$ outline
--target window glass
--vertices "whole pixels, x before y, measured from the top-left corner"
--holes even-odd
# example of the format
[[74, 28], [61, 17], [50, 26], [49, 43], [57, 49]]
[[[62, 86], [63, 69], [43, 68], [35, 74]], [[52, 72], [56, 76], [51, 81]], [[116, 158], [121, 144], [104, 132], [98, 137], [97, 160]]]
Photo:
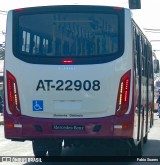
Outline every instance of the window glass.
[[53, 13], [55, 14], [45, 14], [23, 15], [19, 17], [19, 30], [20, 28], [19, 36], [19, 51], [28, 55], [53, 56], [57, 57], [70, 56], [79, 56], [77, 57], [86, 56], [110, 56], [118, 52], [119, 48], [119, 34], [118, 15], [114, 14], [105, 14], [97, 13], [99, 14], [91, 13], [57, 13], [59, 14]]

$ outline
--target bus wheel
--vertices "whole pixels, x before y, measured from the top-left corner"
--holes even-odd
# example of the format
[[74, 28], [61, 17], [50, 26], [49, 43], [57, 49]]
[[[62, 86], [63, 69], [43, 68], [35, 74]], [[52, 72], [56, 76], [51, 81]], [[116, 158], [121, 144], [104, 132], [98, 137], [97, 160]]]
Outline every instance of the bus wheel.
[[116, 151], [115, 155], [116, 153], [116, 156], [130, 156], [131, 155], [130, 150], [129, 148], [123, 148], [125, 149], [117, 150]]
[[146, 144], [148, 140], [148, 132], [143, 139], [143, 144]]
[[47, 148], [45, 144], [45, 141], [43, 140], [38, 140], [40, 139], [36, 140], [33, 140], [32, 142], [33, 152], [36, 157], [41, 156], [46, 156], [47, 152]]
[[57, 139], [55, 140], [50, 140], [50, 142], [48, 148], [48, 156], [60, 156], [62, 151], [62, 141], [61, 141]]
[[150, 127], [151, 129], [154, 124], [154, 114], [152, 112], [150, 122]]
[[137, 145], [139, 146], [133, 146], [131, 150], [131, 156], [142, 156], [143, 154], [143, 140], [141, 140], [141, 142]]

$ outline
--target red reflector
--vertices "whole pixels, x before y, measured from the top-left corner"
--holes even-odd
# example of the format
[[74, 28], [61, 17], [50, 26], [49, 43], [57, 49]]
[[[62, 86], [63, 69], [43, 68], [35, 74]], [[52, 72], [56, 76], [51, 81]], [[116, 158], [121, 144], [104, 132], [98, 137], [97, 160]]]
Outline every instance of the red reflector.
[[14, 124], [13, 123], [9, 123], [4, 125], [6, 126], [4, 127], [10, 128], [14, 128]]
[[130, 128], [130, 125], [122, 125], [123, 130], [124, 129], [126, 129]]
[[73, 62], [73, 60], [71, 59], [65, 59], [61, 61], [63, 64], [72, 64]]

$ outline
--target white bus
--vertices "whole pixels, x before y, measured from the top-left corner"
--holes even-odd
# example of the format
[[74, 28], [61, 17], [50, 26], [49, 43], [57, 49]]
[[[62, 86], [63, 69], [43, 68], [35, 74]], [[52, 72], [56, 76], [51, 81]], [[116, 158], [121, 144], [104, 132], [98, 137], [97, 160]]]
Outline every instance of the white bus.
[[35, 156], [56, 155], [61, 155], [63, 141], [64, 147], [71, 146], [91, 145], [116, 146], [122, 145], [121, 153], [135, 155], [139, 156], [143, 154], [143, 145], [147, 140], [148, 133], [153, 123], [154, 84], [153, 73], [152, 48], [147, 39], [132, 18], [130, 10], [126, 8], [103, 6], [73, 5], [49, 6], [27, 8], [12, 10], [8, 12], [6, 39], [5, 65], [4, 74], [5, 88], [4, 125], [6, 138], [17, 141], [31, 140], [33, 144], [33, 149]]

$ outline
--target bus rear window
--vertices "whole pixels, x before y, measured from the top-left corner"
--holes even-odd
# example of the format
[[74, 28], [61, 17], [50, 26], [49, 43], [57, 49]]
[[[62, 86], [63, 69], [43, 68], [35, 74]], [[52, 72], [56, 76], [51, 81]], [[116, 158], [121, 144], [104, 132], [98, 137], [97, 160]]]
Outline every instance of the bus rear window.
[[119, 19], [118, 14], [114, 13], [102, 13], [91, 12], [87, 13], [81, 12], [74, 12], [42, 13], [38, 13], [34, 12], [29, 14], [21, 14], [18, 18], [18, 30], [15, 36], [16, 37], [18, 36], [17, 40], [19, 44], [16, 51], [19, 55], [27, 57], [27, 56], [48, 58], [49, 57], [55, 57], [59, 58], [64, 57], [99, 57], [101, 56], [106, 57], [114, 55], [119, 53], [120, 49], [120, 44], [122, 40], [120, 28], [120, 23]]

